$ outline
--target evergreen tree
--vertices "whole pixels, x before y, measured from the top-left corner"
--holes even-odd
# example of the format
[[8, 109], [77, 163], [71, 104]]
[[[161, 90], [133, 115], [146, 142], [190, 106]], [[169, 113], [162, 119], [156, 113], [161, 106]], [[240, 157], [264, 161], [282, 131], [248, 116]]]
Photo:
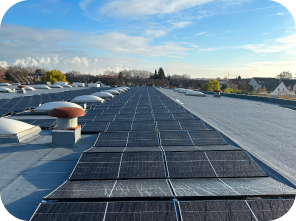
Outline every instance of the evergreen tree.
[[160, 67], [158, 71], [159, 79], [161, 80], [165, 79], [165, 75], [164, 71], [162, 67]]
[[155, 70], [154, 79], [159, 79], [159, 75], [157, 74], [157, 70]]

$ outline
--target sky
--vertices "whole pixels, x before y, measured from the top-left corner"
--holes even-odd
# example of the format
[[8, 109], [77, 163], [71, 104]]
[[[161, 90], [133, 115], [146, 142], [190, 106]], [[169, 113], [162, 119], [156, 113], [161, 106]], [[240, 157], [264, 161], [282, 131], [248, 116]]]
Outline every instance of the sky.
[[116, 0], [28, 0], [16, 4], [7, 11], [1, 23], [0, 34], [0, 66], [14, 65], [46, 67], [50, 69], [58, 69], [65, 73], [72, 70], [80, 71], [86, 74], [102, 74], [107, 70], [119, 71], [136, 69], [152, 71], [162, 66], [166, 75], [181, 74], [189, 74], [193, 78], [212, 78], [228, 76], [232, 78], [239, 76], [243, 78], [262, 77], [274, 77], [283, 71], [289, 71], [296, 74], [296, 34], [295, 21], [287, 8], [276, 2], [264, 0]]

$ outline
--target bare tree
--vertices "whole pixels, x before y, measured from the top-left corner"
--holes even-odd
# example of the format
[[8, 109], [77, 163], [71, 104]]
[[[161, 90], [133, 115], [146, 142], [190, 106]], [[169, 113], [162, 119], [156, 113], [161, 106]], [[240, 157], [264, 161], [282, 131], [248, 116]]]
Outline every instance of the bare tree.
[[288, 71], [284, 71], [280, 73], [277, 77], [279, 79], [292, 79], [293, 77], [292, 73], [291, 73]]

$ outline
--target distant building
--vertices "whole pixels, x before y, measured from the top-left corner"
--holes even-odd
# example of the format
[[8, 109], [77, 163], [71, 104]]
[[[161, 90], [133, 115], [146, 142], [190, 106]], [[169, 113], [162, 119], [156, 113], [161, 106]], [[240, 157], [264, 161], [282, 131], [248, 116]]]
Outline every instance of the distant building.
[[290, 94], [296, 94], [296, 80], [288, 79], [284, 79], [280, 81], [283, 82], [287, 88], [289, 90]]
[[256, 90], [258, 89], [264, 84], [267, 82], [271, 81], [275, 81], [277, 79], [273, 78], [260, 78], [254, 77], [256, 78], [252, 78], [252, 79], [248, 84], [254, 89], [252, 90]]
[[261, 85], [261, 88], [265, 88], [266, 90], [266, 94], [269, 94], [273, 96], [281, 96], [286, 94], [290, 92], [289, 91], [284, 83], [285, 82], [283, 82], [279, 80], [274, 80], [276, 81], [268, 81]]

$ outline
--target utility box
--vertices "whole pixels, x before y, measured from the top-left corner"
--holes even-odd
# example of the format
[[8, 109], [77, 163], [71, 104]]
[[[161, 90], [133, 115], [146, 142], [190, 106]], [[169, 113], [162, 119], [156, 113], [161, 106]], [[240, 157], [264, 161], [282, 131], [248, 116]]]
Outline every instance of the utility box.
[[55, 145], [63, 146], [63, 145], [67, 146], [71, 146], [75, 144], [81, 137], [81, 125], [79, 125], [75, 128], [63, 129], [53, 129], [52, 132], [52, 144]]

